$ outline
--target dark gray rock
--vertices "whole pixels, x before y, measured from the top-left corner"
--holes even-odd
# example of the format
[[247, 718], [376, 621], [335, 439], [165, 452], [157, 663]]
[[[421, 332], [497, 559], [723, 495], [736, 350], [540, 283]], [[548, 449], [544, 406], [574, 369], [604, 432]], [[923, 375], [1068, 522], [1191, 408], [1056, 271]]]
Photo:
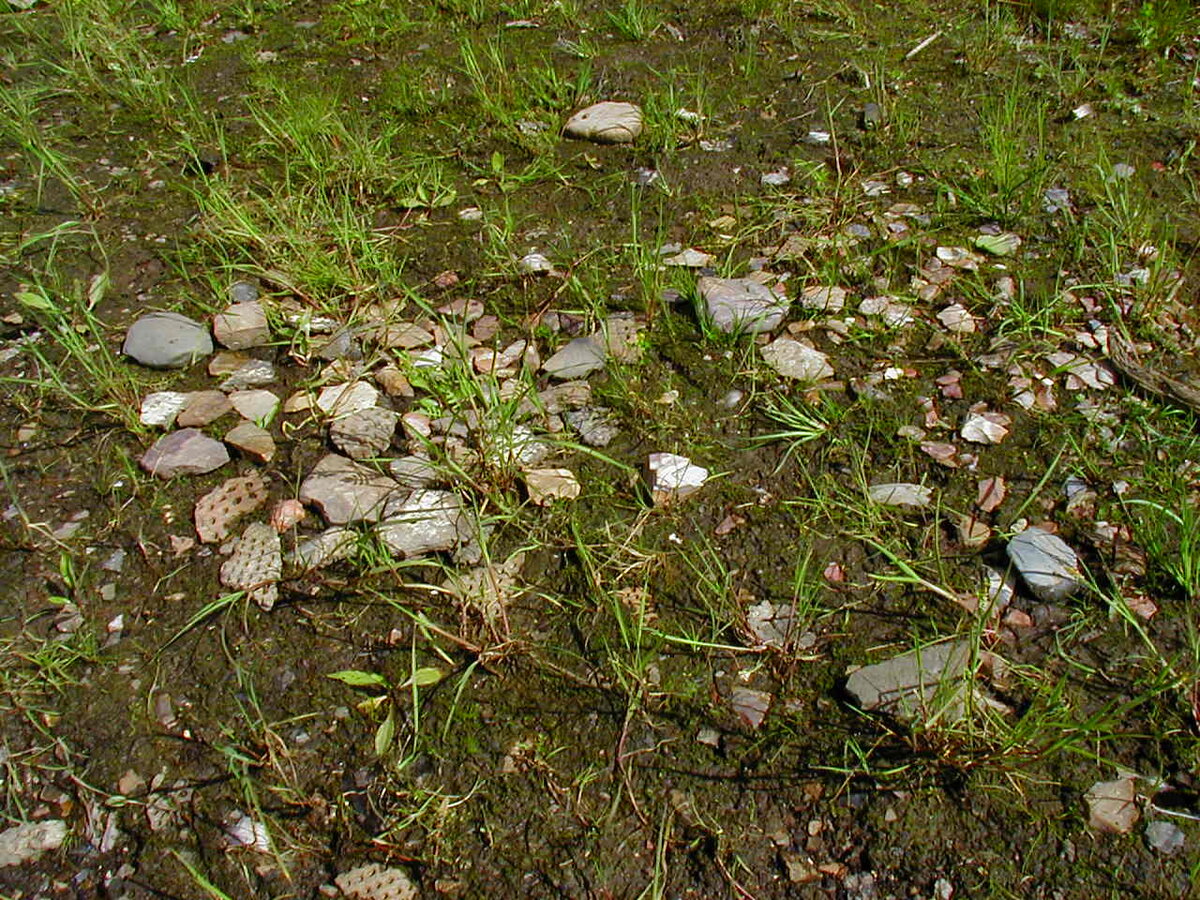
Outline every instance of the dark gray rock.
[[1007, 550], [1008, 556], [1030, 590], [1037, 598], [1046, 602], [1058, 602], [1078, 591], [1082, 585], [1078, 558], [1073, 550], [1057, 536], [1038, 528], [1028, 528], [1010, 541]]
[[562, 380], [584, 378], [591, 373], [604, 367], [606, 359], [605, 350], [602, 341], [593, 336], [575, 338], [543, 363], [543, 368], [551, 377]]
[[131, 325], [126, 335], [122, 351], [139, 363], [148, 367], [165, 369], [185, 367], [213, 353], [213, 342], [207, 328], [199, 322], [175, 312], [153, 312], [140, 318]]
[[934, 716], [952, 722], [961, 719], [965, 713], [970, 686], [968, 672], [972, 651], [968, 641], [956, 640], [931, 645], [902, 654], [880, 663], [863, 667], [850, 674], [845, 687], [863, 710], [882, 712], [907, 720], [927, 720]]

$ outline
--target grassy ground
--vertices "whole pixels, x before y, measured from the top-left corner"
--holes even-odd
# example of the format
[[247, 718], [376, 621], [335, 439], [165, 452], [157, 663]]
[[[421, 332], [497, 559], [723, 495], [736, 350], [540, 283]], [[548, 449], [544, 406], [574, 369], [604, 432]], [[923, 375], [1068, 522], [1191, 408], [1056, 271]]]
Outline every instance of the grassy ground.
[[[0, 92], [0, 379], [4, 380], [1, 668], [3, 824], [63, 818], [67, 845], [0, 876], [3, 897], [312, 897], [352, 865], [373, 860], [405, 870], [424, 896], [639, 897], [1184, 897], [1197, 876], [1200, 512], [1196, 287], [1200, 221], [1200, 20], [1184, 0], [1003, 3], [722, 2], [708, 5], [457, 0], [414, 4], [53, 0], [4, 11]], [[146, 392], [213, 387], [205, 368], [154, 374], [120, 357], [124, 328], [147, 308], [210, 317], [238, 279], [259, 284], [272, 319], [280, 395], [345, 380], [349, 363], [323, 363], [314, 320], [354, 326], [420, 321], [458, 338], [468, 330], [449, 302], [477, 299], [496, 320], [496, 349], [524, 339], [545, 357], [618, 311], [636, 315], [634, 351], [589, 379], [593, 403], [610, 409], [621, 436], [600, 451], [559, 432], [553, 462], [575, 472], [581, 497], [535, 506], [511, 452], [522, 393], [547, 387], [535, 365], [507, 377], [480, 375], [460, 353], [433, 370], [367, 340], [357, 374], [398, 366], [414, 389], [396, 408], [474, 422], [463, 447], [438, 450], [434, 462], [484, 529], [478, 559], [397, 560], [364, 531], [348, 561], [286, 581], [270, 614], [218, 585], [219, 555], [192, 542], [191, 505], [234, 471], [161, 483], [134, 462], [158, 435], [137, 416]], [[786, 380], [764, 362], [759, 338], [719, 333], [702, 314], [692, 270], [661, 265], [668, 243], [707, 251], [718, 276], [773, 272], [795, 302], [781, 330], [827, 353], [836, 375], [819, 387]], [[910, 722], [858, 711], [844, 686], [851, 669], [954, 637], [965, 641], [979, 699], [960, 717], [943, 697]], [[1019, 591], [1004, 613], [984, 585], [1013, 533], [1041, 523], [1081, 554], [1083, 591], [1056, 605]], [[292, 413], [272, 425], [280, 452], [264, 466], [273, 500], [288, 498], [327, 448], [321, 422]], [[602, 98], [640, 103], [646, 130], [631, 147], [565, 141], [559, 129], [574, 110]], [[712, 474], [696, 495], [656, 508], [640, 478], [649, 452], [683, 453]], [[1086, 790], [1131, 772], [1143, 820], [1126, 836], [1089, 829]], [[887, 481], [923, 484], [935, 500], [919, 511], [873, 503], [867, 488]], [[1175, 823], [1187, 838], [1177, 856], [1150, 849], [1143, 830], [1152, 821]], [[962, 425], [984, 410], [1007, 423], [998, 443], [965, 441]], [[807, 309], [798, 298], [821, 286], [846, 290], [844, 310]], [[780, 639], [764, 642], [757, 611], [792, 607]], [[519, 261], [542, 252], [556, 271], [533, 277]], [[244, 815], [259, 846], [230, 846]]]

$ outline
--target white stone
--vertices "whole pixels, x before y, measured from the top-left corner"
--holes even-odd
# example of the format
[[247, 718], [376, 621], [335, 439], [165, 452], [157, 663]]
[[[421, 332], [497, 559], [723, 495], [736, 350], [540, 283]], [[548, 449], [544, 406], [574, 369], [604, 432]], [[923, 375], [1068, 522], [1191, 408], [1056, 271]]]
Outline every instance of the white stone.
[[706, 276], [700, 278], [697, 284], [698, 290], [705, 303], [709, 319], [716, 329], [729, 333], [740, 332], [755, 333], [773, 330], [780, 324], [789, 307], [788, 299], [758, 282], [748, 278], [729, 279]]
[[641, 108], [630, 102], [604, 101], [592, 105], [574, 114], [566, 123], [563, 130], [567, 137], [608, 144], [631, 143], [642, 133], [643, 119]]
[[377, 405], [379, 398], [379, 391], [367, 382], [358, 381], [329, 386], [322, 389], [317, 398], [316, 405], [322, 412], [334, 417], [348, 415], [354, 412], [371, 408]]
[[189, 394], [175, 391], [161, 391], [148, 394], [142, 401], [140, 413], [140, 421], [143, 425], [159, 427], [171, 427], [179, 413], [188, 402]]
[[651, 453], [648, 458], [648, 468], [651, 494], [656, 505], [663, 505], [693, 493], [703, 486], [709, 475], [708, 469], [693, 464], [687, 457], [669, 453]]
[[910, 483], [885, 483], [868, 486], [868, 495], [872, 502], [884, 505], [903, 506], [917, 508], [928, 506], [932, 499], [932, 490], [926, 486]]
[[760, 351], [764, 361], [783, 376], [806, 382], [816, 382], [832, 377], [834, 372], [826, 354], [791, 338], [781, 337], [770, 344], [763, 346]]

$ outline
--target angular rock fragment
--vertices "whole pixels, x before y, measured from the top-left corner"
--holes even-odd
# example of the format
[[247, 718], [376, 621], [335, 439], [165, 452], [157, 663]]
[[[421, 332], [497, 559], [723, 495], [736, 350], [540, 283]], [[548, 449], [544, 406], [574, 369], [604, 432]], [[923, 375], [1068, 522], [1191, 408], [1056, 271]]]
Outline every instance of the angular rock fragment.
[[411, 489], [430, 487], [443, 480], [443, 475], [428, 458], [414, 455], [410, 455], [392, 461], [389, 465], [389, 472], [399, 485]]
[[170, 479], [180, 475], [199, 475], [215, 470], [229, 461], [230, 457], [225, 445], [195, 429], [187, 428], [170, 433], [161, 438], [145, 452], [139, 460], [140, 466], [150, 474], [163, 479]]
[[225, 393], [218, 390], [203, 390], [186, 394], [187, 399], [176, 418], [176, 424], [182, 427], [199, 427], [207, 425], [232, 411], [233, 407]]
[[229, 349], [238, 350], [261, 346], [270, 341], [270, 331], [265, 310], [257, 300], [231, 304], [222, 312], [214, 316], [213, 325], [213, 333], [218, 343]]
[[1089, 826], [1099, 831], [1120, 834], [1125, 834], [1132, 830], [1140, 815], [1133, 778], [1120, 778], [1110, 781], [1095, 782], [1085, 795], [1085, 801], [1088, 805], [1089, 817]]
[[365, 459], [380, 456], [390, 447], [399, 418], [398, 413], [388, 409], [374, 407], [354, 412], [336, 419], [330, 426], [330, 439], [336, 447], [352, 459]]
[[377, 406], [379, 396], [378, 390], [366, 382], [359, 381], [329, 386], [321, 390], [316, 400], [317, 407], [323, 412], [333, 417], [339, 417]]
[[294, 550], [286, 558], [287, 564], [301, 570], [314, 570], [347, 558], [352, 554], [357, 544], [358, 536], [354, 531], [341, 527], [332, 527], [314, 536], [306, 538], [298, 543]]
[[183, 368], [212, 353], [214, 348], [207, 328], [198, 322], [176, 312], [153, 312], [140, 318], [130, 325], [121, 351], [141, 364], [153, 368]]
[[604, 144], [631, 143], [640, 135], [643, 127], [643, 118], [641, 108], [631, 102], [603, 101], [576, 112], [566, 123], [563, 130], [565, 136]]
[[796, 340], [786, 337], [780, 337], [771, 343], [762, 347], [760, 352], [765, 362], [785, 377], [792, 378], [805, 383], [813, 383], [833, 377], [834, 372], [826, 354]]
[[276, 449], [274, 441], [270, 433], [253, 422], [243, 422], [230, 430], [224, 437], [225, 442], [248, 456], [263, 462], [269, 462], [274, 456]]
[[759, 728], [764, 720], [770, 708], [772, 700], [772, 695], [766, 692], [742, 687], [737, 687], [732, 690], [730, 694], [731, 705], [741, 721], [746, 725], [753, 729]]
[[234, 590], [248, 591], [248, 596], [264, 610], [271, 611], [278, 598], [277, 583], [281, 576], [282, 560], [280, 536], [275, 529], [264, 523], [252, 523], [247, 526], [229, 559], [224, 562], [220, 570], [220, 580], [223, 585]]
[[37, 822], [24, 823], [10, 827], [0, 833], [0, 868], [14, 866], [39, 859], [45, 852], [57, 849], [63, 844], [68, 833], [67, 825], [63, 820], [49, 819]]
[[231, 478], [201, 498], [196, 504], [194, 510], [194, 521], [198, 536], [203, 543], [223, 542], [229, 538], [231, 525], [239, 518], [259, 508], [267, 499], [267, 483], [259, 473], [253, 472], [246, 475]]
[[145, 426], [170, 427], [175, 421], [179, 413], [187, 403], [187, 394], [174, 391], [161, 391], [150, 393], [144, 397], [141, 404], [139, 421]]
[[693, 464], [687, 457], [669, 453], [651, 453], [647, 464], [650, 491], [655, 505], [665, 505], [694, 493], [706, 482], [709, 474], [707, 469]]
[[714, 327], [726, 333], [754, 333], [770, 331], [779, 326], [789, 307], [788, 299], [754, 280], [746, 278], [729, 279], [706, 276], [698, 280], [698, 290], [705, 303], [708, 317]]
[[935, 644], [907, 652], [880, 663], [862, 667], [849, 675], [845, 688], [863, 710], [883, 712], [905, 720], [929, 720], [936, 717], [951, 722], [960, 720], [965, 713], [970, 689], [968, 668], [972, 652], [969, 642], [958, 640]]
[[380, 521], [376, 528], [376, 534], [389, 550], [401, 558], [412, 558], [452, 549], [469, 537], [469, 526], [458, 495], [449, 491], [425, 489], [415, 491], [403, 498], [395, 497], [386, 504]]
[[593, 372], [604, 367], [606, 359], [604, 345], [594, 336], [574, 338], [543, 363], [542, 367], [551, 377], [562, 380], [570, 380], [584, 378]]
[[926, 486], [909, 483], [887, 483], [868, 486], [868, 496], [873, 502], [886, 505], [920, 508], [928, 506], [932, 499], [932, 490]]
[[315, 504], [330, 524], [341, 525], [356, 521], [377, 521], [387, 500], [399, 492], [400, 486], [392, 479], [340, 455], [329, 454], [322, 458], [301, 484], [298, 496], [301, 502]]
[[245, 419], [251, 422], [262, 424], [267, 423], [273, 418], [279, 407], [280, 403], [279, 397], [271, 391], [263, 389], [235, 390], [229, 394], [229, 400], [234, 409]]
[[269, 385], [276, 381], [276, 374], [274, 366], [268, 361], [256, 359], [246, 359], [237, 365], [220, 384], [221, 390], [228, 392], [244, 390]]
[[584, 444], [596, 447], [605, 447], [621, 433], [610, 410], [604, 407], [586, 407], [581, 409], [565, 411], [562, 415], [564, 422], [577, 431]]
[[530, 501], [539, 506], [549, 505], [552, 501], [561, 499], [570, 500], [577, 498], [582, 490], [572, 470], [562, 468], [529, 469], [523, 474]]
[[808, 309], [833, 313], [842, 311], [845, 304], [846, 292], [842, 287], [832, 286], [812, 285], [803, 289], [798, 299], [801, 306]]
[[1082, 586], [1082, 579], [1078, 557], [1069, 545], [1056, 536], [1042, 529], [1031, 527], [1012, 538], [1007, 547], [1007, 554], [1025, 583], [1036, 597], [1045, 602], [1058, 602], [1077, 592]]

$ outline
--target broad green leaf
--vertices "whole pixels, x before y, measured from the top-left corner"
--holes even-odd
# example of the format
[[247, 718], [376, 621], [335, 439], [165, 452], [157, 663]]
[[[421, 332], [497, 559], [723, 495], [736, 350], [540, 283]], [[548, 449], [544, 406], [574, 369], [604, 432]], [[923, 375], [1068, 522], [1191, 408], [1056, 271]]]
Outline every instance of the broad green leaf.
[[395, 727], [394, 708], [390, 708], [386, 718], [376, 731], [374, 741], [374, 749], [377, 756], [381, 756], [385, 754], [393, 742], [395, 735]]
[[29, 308], [47, 312], [55, 312], [57, 309], [53, 301], [43, 292], [39, 290], [37, 292], [29, 291], [18, 291], [13, 296], [21, 303]]
[[88, 292], [88, 309], [93, 310], [98, 303], [102, 300], [110, 284], [110, 280], [107, 272], [102, 272], [93, 276], [89, 283]]
[[332, 673], [328, 673], [327, 677], [355, 687], [380, 686], [387, 687], [387, 680], [382, 675], [358, 670], [343, 670]]
[[437, 683], [444, 677], [444, 673], [439, 669], [435, 667], [423, 667], [416, 670], [411, 678], [405, 682], [404, 687], [416, 686], [419, 687], [431, 686]]

